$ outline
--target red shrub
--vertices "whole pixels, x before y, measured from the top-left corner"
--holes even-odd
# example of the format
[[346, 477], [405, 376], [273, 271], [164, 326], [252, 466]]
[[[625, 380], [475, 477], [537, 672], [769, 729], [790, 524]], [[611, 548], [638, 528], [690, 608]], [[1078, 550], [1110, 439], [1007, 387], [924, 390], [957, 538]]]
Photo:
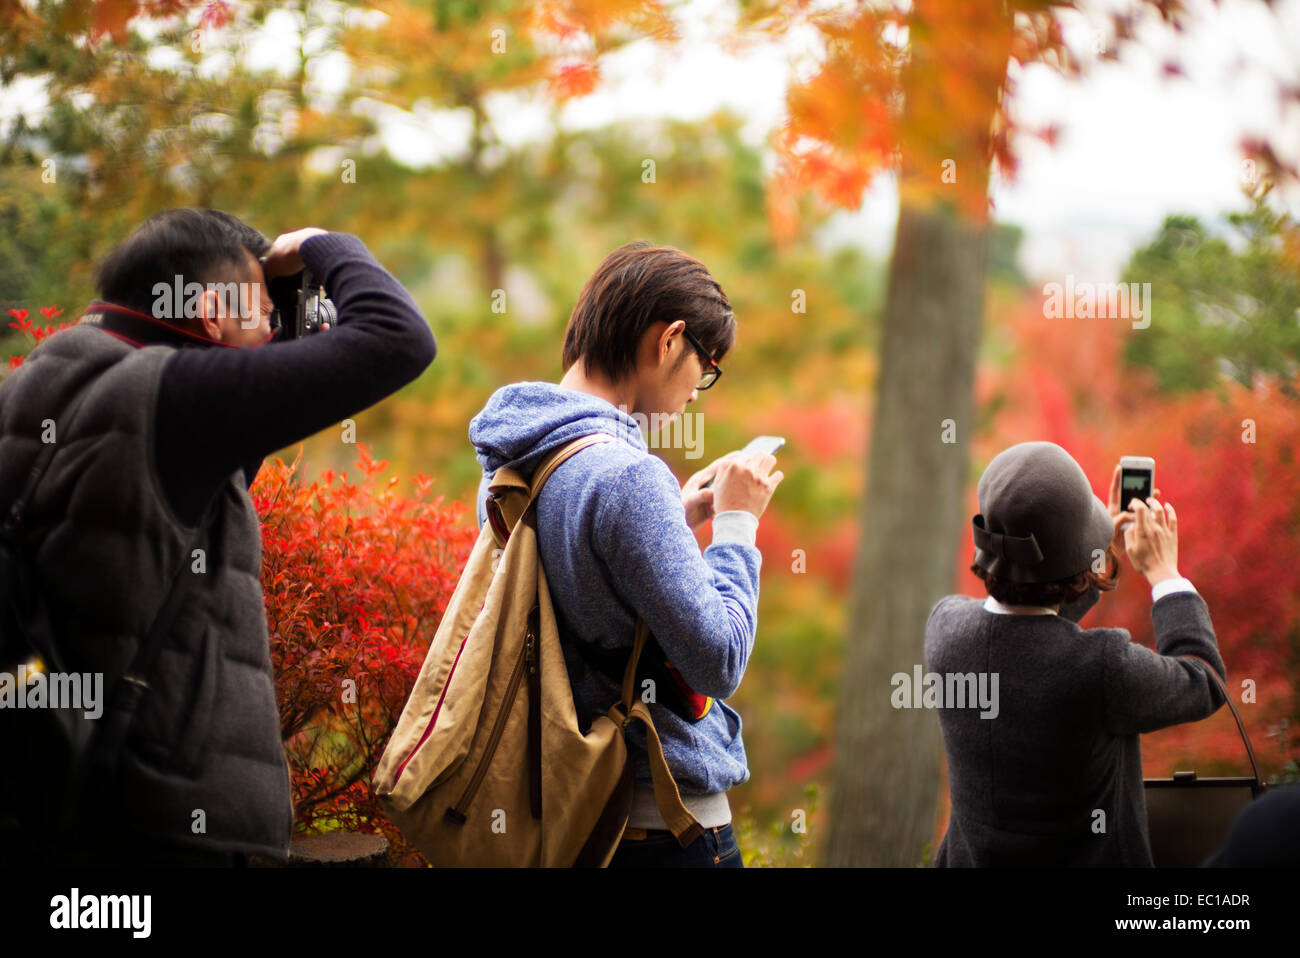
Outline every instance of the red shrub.
[[[72, 323], [62, 323], [57, 326], [51, 325], [39, 326], [33, 321], [28, 319], [29, 309], [8, 309], [8, 313], [15, 321], [8, 324], [8, 327], [16, 330], [32, 339], [34, 344], [38, 344], [49, 335], [73, 325]], [[49, 321], [62, 314], [63, 310], [56, 306], [40, 307], [40, 313]], [[10, 355], [7, 370], [13, 370], [22, 364], [24, 357], [20, 355]]]
[[267, 461], [250, 491], [262, 521], [264, 549], [262, 573], [283, 736], [291, 763], [298, 826], [303, 830], [337, 827], [384, 832], [404, 858], [417, 858], [380, 811], [370, 786], [371, 776], [398, 718], [478, 532], [462, 521], [463, 504], [442, 505], [441, 496], [429, 503], [430, 478], [415, 476], [416, 496], [399, 495], [396, 478], [378, 479], [388, 463], [374, 461], [365, 446], [358, 446], [359, 484], [326, 470], [316, 482], [303, 483], [296, 476], [298, 462]]

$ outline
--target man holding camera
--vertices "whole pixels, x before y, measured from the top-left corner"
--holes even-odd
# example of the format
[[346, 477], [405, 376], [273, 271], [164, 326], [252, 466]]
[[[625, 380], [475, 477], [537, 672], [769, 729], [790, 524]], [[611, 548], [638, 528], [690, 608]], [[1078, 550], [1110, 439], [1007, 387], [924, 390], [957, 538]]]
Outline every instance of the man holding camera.
[[[44, 604], [50, 641], [67, 673], [101, 674], [108, 715], [124, 695], [138, 697], [118, 762], [77, 800], [71, 835], [55, 834], [41, 808], [67, 796], [43, 796], [40, 775], [9, 767], [0, 794], [0, 839], [17, 840], [28, 859], [70, 864], [242, 864], [249, 853], [285, 858], [293, 813], [273, 680], [262, 588], [260, 526], [248, 490], [265, 456], [369, 407], [416, 378], [435, 357], [435, 340], [411, 297], [354, 236], [304, 228], [271, 242], [232, 216], [210, 209], [161, 212], [140, 226], [103, 261], [96, 276], [100, 297], [79, 323], [48, 338], [0, 386], [0, 509], [18, 500], [45, 442], [57, 443], [26, 508], [29, 582]], [[304, 266], [318, 280], [337, 309], [337, 320], [317, 334], [293, 339], [271, 326], [277, 312], [286, 328]], [[0, 708], [0, 744], [11, 759], [24, 748]], [[145, 674], [134, 676], [149, 635], [161, 636]]]

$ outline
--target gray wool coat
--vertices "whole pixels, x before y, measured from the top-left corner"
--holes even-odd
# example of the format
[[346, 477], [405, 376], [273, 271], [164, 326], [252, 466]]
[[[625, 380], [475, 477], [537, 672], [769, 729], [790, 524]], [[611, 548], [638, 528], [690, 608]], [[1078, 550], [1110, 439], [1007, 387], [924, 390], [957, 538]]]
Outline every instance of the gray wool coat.
[[1108, 628], [1082, 629], [1075, 623], [1100, 597], [1096, 590], [1081, 604], [1062, 607], [1061, 615], [1006, 615], [985, 611], [982, 599], [950, 595], [936, 604], [927, 622], [924, 642], [927, 670], [936, 673], [998, 673], [996, 717], [982, 718], [980, 708], [941, 707], [938, 711], [947, 758], [951, 808], [949, 827], [935, 858], [935, 866], [1152, 866], [1138, 734], [1208, 717], [1225, 702], [1203, 663], [1177, 656], [1199, 655], [1226, 678], [1207, 607], [1198, 593], [1180, 592], [1164, 596], [1152, 606], [1157, 652], [1131, 641], [1128, 631]]

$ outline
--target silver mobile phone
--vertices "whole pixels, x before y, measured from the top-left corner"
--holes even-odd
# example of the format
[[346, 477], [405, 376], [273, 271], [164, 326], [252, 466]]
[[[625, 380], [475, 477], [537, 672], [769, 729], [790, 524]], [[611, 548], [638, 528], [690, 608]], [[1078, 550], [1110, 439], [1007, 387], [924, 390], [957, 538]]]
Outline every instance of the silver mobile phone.
[[1120, 481], [1120, 503], [1121, 511], [1127, 511], [1132, 498], [1138, 498], [1145, 504], [1147, 499], [1153, 495], [1154, 488], [1154, 458], [1126, 456], [1120, 459], [1121, 474]]

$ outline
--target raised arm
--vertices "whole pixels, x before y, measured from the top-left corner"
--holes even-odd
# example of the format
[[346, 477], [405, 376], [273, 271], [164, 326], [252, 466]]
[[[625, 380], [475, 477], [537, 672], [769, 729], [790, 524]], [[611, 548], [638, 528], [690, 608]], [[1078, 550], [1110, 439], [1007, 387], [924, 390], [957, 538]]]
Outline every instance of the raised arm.
[[1220, 657], [1207, 606], [1195, 591], [1177, 591], [1159, 598], [1152, 607], [1157, 649], [1156, 653], [1134, 642], [1112, 639], [1105, 658], [1104, 695], [1103, 701], [1105, 728], [1116, 734], [1143, 733], [1207, 717], [1224, 704], [1223, 696], [1203, 663], [1179, 656], [1196, 656], [1209, 662], [1223, 679], [1227, 673]]
[[337, 326], [302, 339], [270, 343], [254, 349], [208, 348], [180, 350], [167, 361], [162, 377], [155, 431], [155, 456], [162, 485], [179, 518], [194, 522], [209, 497], [235, 470], [371, 406], [416, 378], [434, 358], [436, 347], [430, 328], [406, 290], [378, 263], [357, 237], [329, 232], [306, 239], [299, 250], [303, 261], [321, 281], [338, 310]]

